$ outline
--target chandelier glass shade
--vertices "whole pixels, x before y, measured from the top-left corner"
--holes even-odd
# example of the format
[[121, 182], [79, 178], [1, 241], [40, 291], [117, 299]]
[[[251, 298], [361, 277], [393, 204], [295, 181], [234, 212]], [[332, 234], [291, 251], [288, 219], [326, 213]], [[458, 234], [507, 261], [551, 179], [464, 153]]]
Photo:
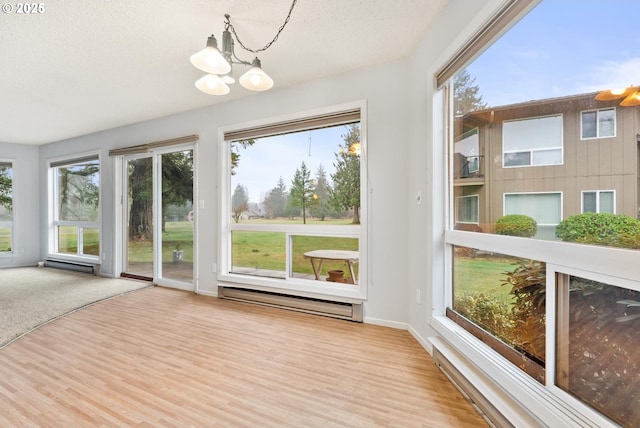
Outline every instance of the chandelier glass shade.
[[230, 89], [228, 85], [224, 82], [223, 78], [217, 75], [213, 74], [208, 74], [196, 81], [195, 86], [201, 91], [211, 95], [225, 95], [229, 93]]
[[225, 75], [231, 72], [231, 66], [220, 51], [218, 50], [217, 41], [212, 34], [207, 41], [207, 46], [203, 49], [191, 56], [190, 61], [195, 67], [210, 74], [221, 75]]
[[230, 91], [229, 84], [235, 83], [235, 79], [231, 76], [233, 63], [251, 67], [250, 69], [239, 78], [239, 83], [247, 89], [254, 91], [264, 91], [273, 87], [274, 83], [273, 79], [265, 73], [257, 56], [250, 62], [239, 59], [234, 52], [235, 40], [245, 50], [253, 53], [257, 53], [267, 50], [277, 39], [289, 20], [297, 0], [293, 0], [288, 15], [272, 40], [261, 49], [252, 49], [245, 46], [240, 40], [230, 20], [230, 16], [226, 13], [225, 28], [222, 35], [222, 49], [219, 49], [217, 41], [213, 34], [208, 37], [206, 47], [191, 56], [190, 61], [195, 67], [207, 73], [207, 74], [195, 82], [195, 86], [203, 92], [213, 95], [227, 95]]

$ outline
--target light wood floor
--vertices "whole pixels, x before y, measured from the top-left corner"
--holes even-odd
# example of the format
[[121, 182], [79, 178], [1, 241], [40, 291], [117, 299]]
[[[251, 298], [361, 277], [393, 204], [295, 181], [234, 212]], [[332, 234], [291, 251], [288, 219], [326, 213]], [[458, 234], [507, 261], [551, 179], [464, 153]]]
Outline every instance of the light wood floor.
[[126, 426], [167, 427], [481, 427], [487, 424], [434, 365], [430, 357], [408, 332], [201, 296], [190, 293], [154, 287], [125, 295], [91, 306], [43, 326], [0, 351], [0, 427], [43, 427]]

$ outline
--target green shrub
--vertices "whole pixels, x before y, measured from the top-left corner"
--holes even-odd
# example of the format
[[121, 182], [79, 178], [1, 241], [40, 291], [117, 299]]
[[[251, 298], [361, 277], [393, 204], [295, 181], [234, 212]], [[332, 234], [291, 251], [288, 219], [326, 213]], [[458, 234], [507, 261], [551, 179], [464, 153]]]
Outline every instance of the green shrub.
[[503, 340], [507, 340], [515, 326], [511, 318], [511, 305], [494, 295], [466, 290], [456, 293], [454, 301], [454, 309], [474, 322]]
[[509, 214], [511, 215], [506, 215], [498, 219], [495, 225], [495, 234], [525, 237], [533, 237], [537, 231], [537, 224], [535, 220], [529, 216], [517, 214]]
[[513, 297], [512, 316], [517, 328], [512, 331], [511, 342], [531, 356], [542, 362], [545, 362], [546, 326], [546, 263], [538, 261], [521, 259], [515, 264], [516, 268], [509, 272], [504, 272], [505, 280], [502, 284], [511, 287], [510, 293]]
[[623, 247], [628, 248], [632, 248], [638, 244], [638, 236], [640, 236], [640, 221], [629, 216], [606, 213], [585, 213], [569, 217], [561, 222], [556, 229], [556, 236], [564, 241], [578, 242], [582, 243]]

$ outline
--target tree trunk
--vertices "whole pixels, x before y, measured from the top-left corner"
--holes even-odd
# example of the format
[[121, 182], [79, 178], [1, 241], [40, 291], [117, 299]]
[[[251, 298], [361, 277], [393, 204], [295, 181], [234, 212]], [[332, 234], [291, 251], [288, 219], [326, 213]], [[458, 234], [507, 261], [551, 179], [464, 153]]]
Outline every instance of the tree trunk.
[[150, 159], [145, 158], [131, 162], [132, 169], [129, 175], [129, 190], [131, 201], [129, 217], [129, 238], [133, 240], [152, 240], [153, 228], [152, 184], [151, 169], [152, 167]]
[[353, 217], [352, 224], [360, 224], [360, 219], [359, 208], [361, 207], [354, 207], [353, 210]]

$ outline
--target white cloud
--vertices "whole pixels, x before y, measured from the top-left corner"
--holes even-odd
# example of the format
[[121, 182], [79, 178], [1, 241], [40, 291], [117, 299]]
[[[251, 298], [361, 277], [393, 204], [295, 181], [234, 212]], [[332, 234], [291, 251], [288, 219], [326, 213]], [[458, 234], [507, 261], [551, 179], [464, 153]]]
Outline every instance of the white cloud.
[[633, 85], [635, 86], [640, 85], [640, 57], [636, 57], [620, 61], [607, 61], [595, 66], [593, 70], [585, 74], [585, 83], [580, 92], [591, 92], [608, 89], [627, 87]]

